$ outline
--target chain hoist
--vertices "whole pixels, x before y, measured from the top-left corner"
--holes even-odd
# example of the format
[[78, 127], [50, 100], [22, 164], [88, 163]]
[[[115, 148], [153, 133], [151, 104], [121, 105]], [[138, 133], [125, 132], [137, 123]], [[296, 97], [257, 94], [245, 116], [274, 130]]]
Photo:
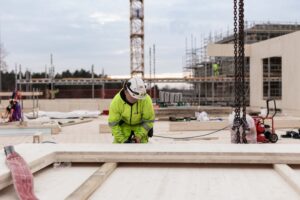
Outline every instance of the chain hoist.
[[[245, 60], [244, 37], [244, 0], [234, 0], [234, 57], [235, 79], [235, 113], [233, 125], [232, 129], [236, 135], [236, 143], [247, 143], [246, 133], [249, 129], [246, 119], [246, 109], [245, 86]], [[242, 109], [242, 117], [241, 114], [241, 107]]]

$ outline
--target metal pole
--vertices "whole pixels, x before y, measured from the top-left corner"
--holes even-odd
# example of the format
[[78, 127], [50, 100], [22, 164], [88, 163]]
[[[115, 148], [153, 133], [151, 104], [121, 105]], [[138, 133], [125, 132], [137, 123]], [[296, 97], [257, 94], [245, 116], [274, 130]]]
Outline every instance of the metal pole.
[[19, 91], [22, 91], [22, 86], [21, 82], [22, 78], [22, 68], [20, 63], [19, 68], [19, 82], [20, 80], [19, 87]]
[[155, 78], [156, 74], [156, 57], [155, 52], [156, 54], [155, 50], [156, 52], [155, 48], [155, 44], [153, 44], [153, 74], [154, 82], [153, 80], [154, 84], [154, 98], [156, 103], [156, 93], [155, 80], [156, 76]]
[[[102, 95], [101, 95], [104, 100], [105, 97], [105, 83], [103, 79], [102, 88]], [[105, 76], [104, 68], [102, 68], [102, 74], [101, 78], [104, 78]]]
[[102, 98], [105, 99], [105, 82], [103, 82], [102, 89]]
[[50, 54], [50, 70], [51, 68], [50, 72], [51, 84], [51, 99], [54, 99], [54, 82], [53, 84], [54, 80], [54, 71], [53, 60], [53, 56], [54, 55]]
[[15, 91], [18, 89], [17, 82], [18, 77], [17, 76], [18, 72], [17, 74], [17, 62], [15, 65]]
[[26, 70], [25, 75], [25, 79], [27, 83], [26, 84], [26, 92], [30, 91], [29, 90], [29, 82], [28, 84], [29, 80], [29, 74], [28, 70]]
[[150, 75], [149, 84], [150, 92], [150, 96], [152, 96], [152, 89], [151, 85], [152, 73], [152, 68], [151, 64], [152, 60], [151, 55], [151, 46], [149, 49], [149, 63]]
[[92, 70], [91, 68], [92, 74], [92, 98], [93, 100], [95, 96], [94, 95], [94, 65], [92, 65]]
[[270, 75], [270, 69], [271, 65], [270, 67], [271, 63], [271, 60], [269, 56], [268, 61], [268, 99], [270, 99], [271, 95], [271, 90]]
[[29, 72], [30, 84], [30, 91], [32, 91], [33, 87], [32, 80], [32, 76], [31, 72]]
[[47, 78], [47, 72], [48, 74], [47, 69], [47, 65], [45, 65], [45, 78]]
[[198, 106], [200, 106], [201, 90], [201, 84], [199, 81], [198, 86]]
[[[37, 100], [36, 104], [37, 110], [37, 117], [38, 119], [39, 107], [39, 96], [37, 96]], [[39, 90], [36, 91], [39, 92]]]
[[214, 89], [215, 83], [214, 85], [215, 80], [213, 68], [212, 64], [211, 66], [211, 70], [212, 76], [211, 77], [213, 78], [212, 85], [212, 105], [214, 105], [215, 90]]
[[32, 107], [33, 111], [33, 117], [35, 118], [36, 117], [35, 114], [35, 95], [34, 97], [35, 88], [33, 88], [32, 93], [32, 97], [33, 109]]

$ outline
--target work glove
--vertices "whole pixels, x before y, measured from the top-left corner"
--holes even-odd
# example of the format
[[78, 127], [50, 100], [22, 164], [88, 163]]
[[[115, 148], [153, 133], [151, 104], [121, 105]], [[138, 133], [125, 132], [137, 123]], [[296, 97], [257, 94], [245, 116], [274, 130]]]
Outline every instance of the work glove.
[[153, 128], [151, 128], [148, 132], [148, 137], [153, 137]]

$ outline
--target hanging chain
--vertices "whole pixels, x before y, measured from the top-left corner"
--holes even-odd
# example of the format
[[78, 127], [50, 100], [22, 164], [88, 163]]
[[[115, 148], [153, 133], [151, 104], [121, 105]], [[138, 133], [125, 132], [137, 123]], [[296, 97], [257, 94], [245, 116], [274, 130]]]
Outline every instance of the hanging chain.
[[241, 55], [240, 58], [240, 66], [242, 73], [242, 86], [241, 84], [242, 102], [243, 111], [242, 124], [243, 130], [242, 137], [243, 143], [247, 143], [246, 136], [246, 131], [250, 130], [249, 129], [246, 119], [246, 99], [245, 95], [246, 95], [245, 89], [246, 91], [245, 82], [245, 57], [244, 38], [245, 38], [244, 31], [244, 0], [240, 0], [239, 5], [239, 24], [240, 46], [240, 50], [239, 50]]
[[[232, 129], [236, 132], [236, 143], [247, 143], [246, 136], [246, 132], [249, 128], [246, 120], [246, 116], [245, 83], [245, 64], [244, 36], [244, 0], [239, 0], [239, 5], [236, 0], [234, 0], [234, 57], [235, 79], [235, 112], [234, 121]], [[240, 113], [241, 111], [241, 106], [243, 115], [241, 119]], [[241, 139], [241, 132], [240, 128], [242, 128], [242, 142]], [[238, 25], [237, 23], [238, 20]]]
[[239, 130], [240, 124], [240, 97], [238, 94], [238, 90], [239, 86], [238, 81], [238, 60], [237, 47], [238, 43], [237, 30], [237, 0], [234, 0], [234, 61], [235, 79], [235, 115], [232, 129], [235, 131], [236, 131], [236, 143], [240, 143], [240, 134]]

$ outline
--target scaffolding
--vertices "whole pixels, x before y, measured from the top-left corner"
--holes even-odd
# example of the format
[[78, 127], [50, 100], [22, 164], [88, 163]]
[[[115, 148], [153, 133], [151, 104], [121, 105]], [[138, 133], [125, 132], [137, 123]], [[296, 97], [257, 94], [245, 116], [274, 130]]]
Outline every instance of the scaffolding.
[[[191, 48], [187, 48], [187, 40], [186, 42], [185, 59], [184, 72], [188, 71], [192, 78], [212, 77], [212, 81], [195, 82], [191, 84], [190, 93], [188, 96], [189, 103], [193, 105], [210, 105], [233, 106], [234, 102], [234, 57], [209, 57], [206, 55], [208, 43], [226, 44], [234, 42], [234, 36], [228, 32], [225, 34], [217, 34], [216, 32], [213, 38], [211, 34], [206, 38], [202, 39], [200, 43], [201, 47], [197, 48], [194, 43], [195, 39], [191, 36]], [[280, 36], [300, 30], [300, 26], [296, 23], [272, 23], [268, 22], [258, 23], [251, 22], [253, 23], [245, 22], [245, 43], [250, 44], [261, 41]], [[282, 85], [281, 80], [281, 62], [280, 58], [268, 58], [264, 60], [264, 87], [264, 98], [273, 98], [280, 99], [282, 93], [281, 89]], [[246, 104], [249, 105], [249, 89], [249, 73], [250, 61], [249, 57], [245, 57]], [[218, 73], [217, 76], [214, 72], [213, 65], [219, 65]], [[222, 81], [225, 77], [227, 81]]]

